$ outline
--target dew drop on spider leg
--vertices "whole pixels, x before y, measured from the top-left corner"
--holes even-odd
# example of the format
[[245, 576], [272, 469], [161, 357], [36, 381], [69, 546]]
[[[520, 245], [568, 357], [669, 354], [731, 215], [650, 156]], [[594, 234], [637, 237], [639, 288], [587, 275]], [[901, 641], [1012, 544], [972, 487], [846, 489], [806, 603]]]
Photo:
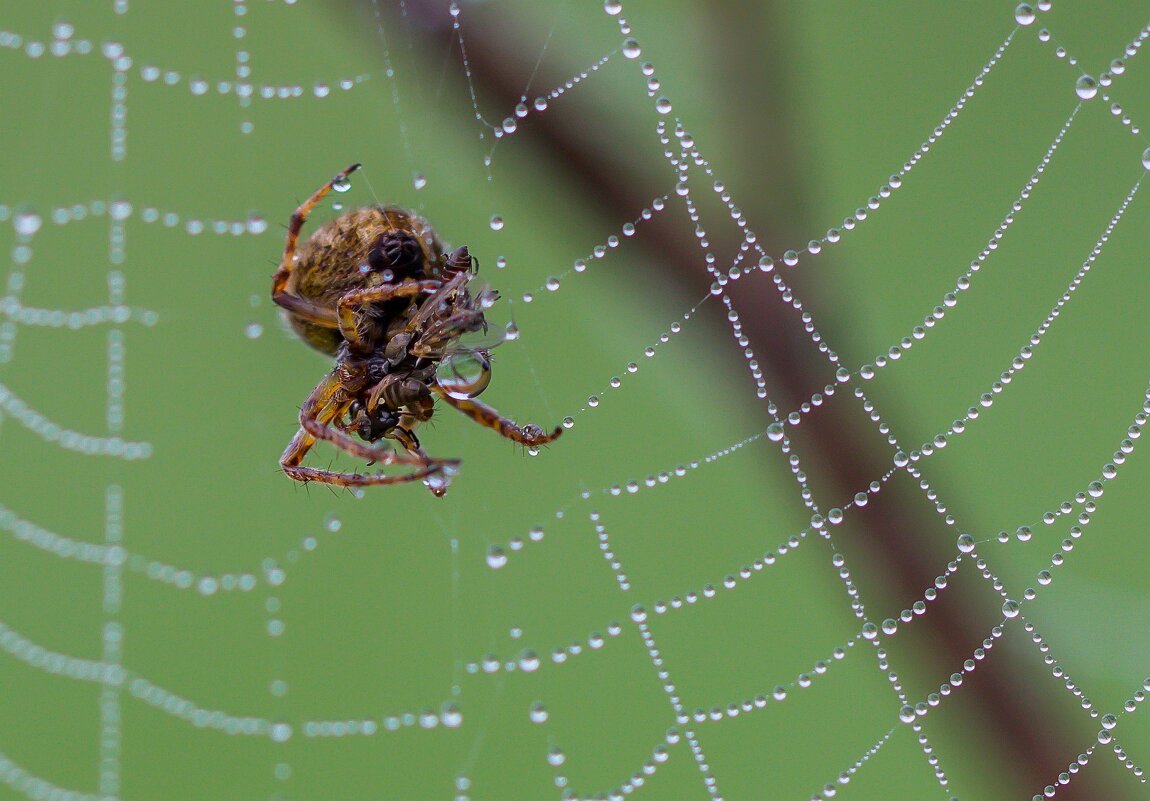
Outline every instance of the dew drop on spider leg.
[[346, 193], [351, 187], [351, 181], [349, 177], [343, 176], [337, 180], [333, 180], [331, 187], [333, 191], [340, 193]]
[[448, 355], [439, 364], [436, 370], [436, 381], [451, 397], [464, 400], [478, 396], [488, 387], [491, 377], [490, 362], [485, 353], [462, 352]]

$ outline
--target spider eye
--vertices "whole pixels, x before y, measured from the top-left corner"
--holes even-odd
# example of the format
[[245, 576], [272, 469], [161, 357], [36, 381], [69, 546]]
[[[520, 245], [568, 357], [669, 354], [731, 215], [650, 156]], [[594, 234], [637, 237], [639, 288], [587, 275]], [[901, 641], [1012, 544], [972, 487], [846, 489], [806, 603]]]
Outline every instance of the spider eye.
[[423, 253], [417, 239], [408, 233], [400, 231], [393, 231], [383, 235], [368, 253], [368, 265], [377, 272], [391, 271], [394, 276], [402, 278], [421, 272], [423, 268]]
[[447, 355], [439, 364], [436, 370], [436, 382], [451, 396], [458, 399], [468, 399], [476, 397], [486, 389], [490, 382], [491, 371], [489, 355], [485, 352], [462, 352]]

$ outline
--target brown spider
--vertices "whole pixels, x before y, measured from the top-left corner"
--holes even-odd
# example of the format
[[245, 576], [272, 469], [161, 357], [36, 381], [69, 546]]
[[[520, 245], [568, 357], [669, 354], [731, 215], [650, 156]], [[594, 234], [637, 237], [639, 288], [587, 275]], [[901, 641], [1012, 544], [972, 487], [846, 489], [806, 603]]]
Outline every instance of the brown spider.
[[[449, 252], [425, 219], [401, 208], [375, 206], [348, 212], [323, 225], [304, 242], [298, 243], [300, 231], [312, 209], [334, 188], [346, 186], [348, 176], [361, 166], [355, 163], [331, 179], [295, 210], [289, 225], [283, 259], [273, 278], [272, 296], [297, 334], [311, 346], [336, 359], [334, 369], [313, 390], [299, 412], [300, 429], [280, 457], [281, 468], [292, 479], [352, 487], [424, 480], [435, 496], [443, 496], [460, 460], [428, 457], [421, 448], [414, 429], [432, 416], [436, 397], [506, 438], [526, 446], [546, 445], [562, 433], [558, 427], [548, 434], [537, 425], [518, 425], [473, 398], [485, 389], [491, 376], [488, 352], [459, 346], [460, 336], [487, 329], [483, 311], [499, 297], [494, 291], [468, 292], [477, 265], [465, 245]], [[337, 472], [300, 464], [319, 439], [369, 463], [410, 468], [408, 472], [390, 475]], [[385, 437], [401, 444], [403, 452], [376, 444]]]

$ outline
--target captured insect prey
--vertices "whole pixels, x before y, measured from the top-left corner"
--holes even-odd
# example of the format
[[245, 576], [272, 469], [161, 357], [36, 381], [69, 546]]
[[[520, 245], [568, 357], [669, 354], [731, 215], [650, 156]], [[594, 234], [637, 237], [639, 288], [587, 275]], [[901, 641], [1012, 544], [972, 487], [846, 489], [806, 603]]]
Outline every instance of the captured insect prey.
[[[491, 381], [489, 351], [462, 343], [461, 337], [488, 329], [484, 313], [499, 297], [492, 290], [469, 291], [478, 264], [465, 245], [450, 251], [425, 219], [410, 211], [390, 206], [375, 206], [347, 212], [320, 227], [306, 241], [299, 242], [300, 231], [312, 209], [334, 188], [339, 192], [360, 164], [353, 164], [316, 191], [292, 214], [282, 261], [273, 278], [272, 297], [296, 333], [308, 344], [335, 359], [335, 366], [304, 402], [299, 415], [300, 429], [280, 457], [281, 468], [293, 479], [348, 487], [393, 484], [422, 480], [436, 496], [443, 496], [460, 463], [458, 459], [431, 457], [423, 451], [415, 430], [432, 416], [437, 398], [506, 438], [527, 447], [548, 444], [561, 434], [560, 426], [548, 433], [535, 424], [519, 425], [475, 399]], [[307, 453], [320, 439], [370, 464], [396, 468], [398, 472], [348, 473], [301, 465]], [[399, 443], [395, 450], [384, 439]]]

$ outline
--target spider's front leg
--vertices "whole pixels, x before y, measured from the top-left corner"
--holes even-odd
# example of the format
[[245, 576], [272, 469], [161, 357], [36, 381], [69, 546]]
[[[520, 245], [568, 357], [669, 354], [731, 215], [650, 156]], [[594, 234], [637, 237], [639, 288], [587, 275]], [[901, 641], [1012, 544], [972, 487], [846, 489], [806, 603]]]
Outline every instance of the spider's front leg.
[[532, 424], [519, 425], [502, 415], [493, 408], [476, 400], [456, 398], [446, 392], [443, 388], [436, 384], [432, 386], [433, 392], [440, 398], [478, 423], [494, 430], [503, 437], [525, 446], [539, 446], [552, 442], [562, 434], [563, 428], [558, 426], [549, 435], [539, 426]]
[[361, 164], [357, 163], [338, 173], [296, 209], [292, 216], [288, 229], [283, 257], [273, 278], [272, 297], [275, 303], [308, 322], [330, 328], [336, 328], [338, 324], [335, 310], [289, 292], [287, 288], [294, 264], [296, 249], [300, 232], [309, 214], [315, 207], [332, 189], [335, 184], [345, 181], [348, 176], [360, 168]]

